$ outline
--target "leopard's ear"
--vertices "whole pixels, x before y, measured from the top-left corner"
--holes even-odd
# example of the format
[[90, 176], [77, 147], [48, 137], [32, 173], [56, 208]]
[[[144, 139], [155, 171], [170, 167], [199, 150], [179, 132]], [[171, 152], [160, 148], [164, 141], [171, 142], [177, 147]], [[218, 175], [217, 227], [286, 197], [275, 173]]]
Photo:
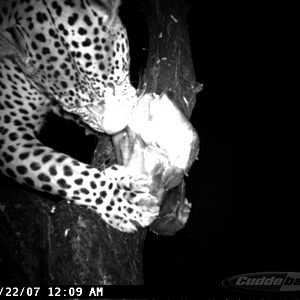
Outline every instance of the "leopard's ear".
[[118, 17], [119, 8], [121, 4], [121, 0], [90, 0], [93, 4], [99, 7], [103, 10], [105, 10], [109, 17], [106, 23], [107, 26], [109, 26], [113, 25], [115, 21]]

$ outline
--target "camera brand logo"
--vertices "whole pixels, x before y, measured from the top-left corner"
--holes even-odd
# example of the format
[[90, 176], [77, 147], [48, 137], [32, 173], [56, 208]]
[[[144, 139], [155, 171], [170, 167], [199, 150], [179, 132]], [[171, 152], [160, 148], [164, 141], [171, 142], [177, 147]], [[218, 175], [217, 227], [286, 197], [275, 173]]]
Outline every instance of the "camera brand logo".
[[263, 272], [261, 273], [254, 273], [242, 274], [231, 277], [226, 279], [222, 282], [223, 286], [233, 289], [249, 291], [258, 292], [293, 292], [300, 291], [300, 272]]

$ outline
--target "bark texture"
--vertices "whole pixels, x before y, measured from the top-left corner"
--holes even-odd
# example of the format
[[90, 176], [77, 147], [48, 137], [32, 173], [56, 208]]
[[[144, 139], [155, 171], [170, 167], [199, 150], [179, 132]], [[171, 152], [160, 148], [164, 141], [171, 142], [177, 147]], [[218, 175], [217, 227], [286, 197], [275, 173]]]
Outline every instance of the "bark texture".
[[159, 94], [164, 91], [168, 91], [168, 95], [185, 114], [190, 118], [196, 99], [195, 95], [202, 89], [202, 85], [196, 82], [192, 59], [186, 15], [188, 11], [188, 7], [184, 1], [169, 0], [153, 0], [151, 1], [143, 1], [142, 7], [147, 21], [149, 33], [149, 52], [147, 66], [143, 81], [144, 85], [143, 87], [147, 93], [154, 93]]
[[[17, 184], [6, 178], [0, 176], [0, 282], [26, 284], [143, 284], [142, 263], [142, 253], [146, 230], [140, 230], [134, 234], [125, 234], [117, 231], [106, 225], [93, 211], [73, 205], [50, 196], [42, 194]], [[181, 1], [171, 0], [143, 0], [141, 4], [141, 8], [146, 18], [149, 27], [150, 45], [147, 67], [140, 85], [144, 91], [159, 94], [165, 90], [168, 94], [184, 112], [189, 117], [195, 104], [195, 95], [202, 87], [195, 80], [186, 21], [187, 6]], [[115, 160], [110, 139], [106, 136], [101, 136], [93, 158], [93, 165], [100, 168], [110, 165]]]

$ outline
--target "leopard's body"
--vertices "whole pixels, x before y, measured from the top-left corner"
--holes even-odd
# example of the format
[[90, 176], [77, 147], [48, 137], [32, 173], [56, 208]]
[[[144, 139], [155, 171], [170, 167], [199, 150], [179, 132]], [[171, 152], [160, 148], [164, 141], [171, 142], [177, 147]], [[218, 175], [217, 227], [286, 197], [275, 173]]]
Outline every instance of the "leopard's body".
[[42, 144], [37, 137], [39, 132], [45, 121], [45, 115], [52, 112], [68, 118], [75, 116], [97, 131], [113, 134], [125, 128], [133, 106], [136, 101], [136, 91], [129, 81], [129, 49], [126, 31], [118, 16], [119, 1], [99, 0], [9, 0], [0, 2], [0, 169], [3, 174], [38, 190], [48, 192], [93, 209], [100, 214], [103, 220], [118, 230], [129, 232], [136, 230], [138, 224], [143, 227], [149, 225], [158, 214], [159, 208], [156, 198], [149, 193], [147, 176], [132, 175], [126, 167], [115, 165], [106, 169], [102, 172]]

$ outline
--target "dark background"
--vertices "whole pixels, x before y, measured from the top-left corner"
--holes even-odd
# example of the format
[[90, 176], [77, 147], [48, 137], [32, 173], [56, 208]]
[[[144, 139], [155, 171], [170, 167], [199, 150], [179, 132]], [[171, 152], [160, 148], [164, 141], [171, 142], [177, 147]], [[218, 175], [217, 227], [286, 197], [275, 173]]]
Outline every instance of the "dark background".
[[[297, 232], [289, 222], [287, 191], [282, 198], [283, 184], [283, 175], [280, 160], [280, 154], [283, 137], [284, 101], [280, 94], [280, 79], [282, 75], [280, 67], [281, 56], [280, 51], [280, 15], [275, 14], [275, 5], [271, 8], [253, 3], [253, 7], [236, 7], [233, 11], [228, 7], [208, 1], [187, 1], [190, 6], [188, 20], [192, 54], [197, 81], [204, 84], [204, 90], [197, 95], [197, 102], [191, 118], [192, 123], [198, 131], [201, 141], [199, 161], [194, 164], [187, 180], [187, 197], [193, 206], [189, 220], [185, 228], [174, 237], [157, 236], [149, 232], [145, 245], [144, 262], [146, 283], [199, 286], [205, 280], [218, 287], [224, 278], [242, 273], [269, 271], [299, 271], [298, 250], [293, 233]], [[124, 1], [124, 6], [121, 10], [121, 15], [128, 31], [132, 53], [133, 80], [138, 80], [138, 75], [146, 60], [147, 52], [140, 49], [147, 48], [147, 29], [142, 16], [133, 6], [128, 6], [129, 1]], [[236, 106], [234, 138], [235, 193], [232, 193], [233, 146], [232, 99], [236, 98]], [[135, 16], [128, 19], [133, 11]]]
[[[199, 160], [194, 164], [187, 179], [187, 197], [193, 206], [189, 220], [185, 228], [173, 237], [158, 236], [150, 232], [147, 237], [144, 253], [145, 284], [181, 284], [198, 286], [200, 282], [207, 281], [214, 285], [219, 286], [224, 278], [242, 273], [270, 271], [299, 271], [296, 242], [295, 230], [285, 212], [289, 208], [286, 197], [282, 197], [283, 181], [280, 160], [280, 150], [282, 143], [282, 106], [277, 102], [279, 81], [278, 58], [274, 53], [273, 37], [277, 34], [275, 24], [270, 20], [265, 23], [267, 11], [260, 11], [245, 28], [229, 17], [228, 10], [218, 4], [196, 1], [188, 1], [191, 7], [188, 18], [191, 46], [197, 81], [204, 84], [204, 90], [197, 95], [197, 101], [191, 120], [199, 134], [201, 143]], [[71, 123], [50, 117], [42, 135], [48, 144], [85, 162], [90, 162], [96, 143], [95, 137], [84, 137], [84, 130]], [[130, 36], [132, 79], [136, 86], [147, 60], [148, 37], [147, 26], [136, 1], [124, 0], [120, 13]], [[232, 194], [233, 145], [232, 98], [236, 99], [235, 141], [234, 145], [235, 192]], [[245, 11], [241, 10], [238, 17], [247, 18]], [[54, 126], [59, 129], [51, 133]]]

